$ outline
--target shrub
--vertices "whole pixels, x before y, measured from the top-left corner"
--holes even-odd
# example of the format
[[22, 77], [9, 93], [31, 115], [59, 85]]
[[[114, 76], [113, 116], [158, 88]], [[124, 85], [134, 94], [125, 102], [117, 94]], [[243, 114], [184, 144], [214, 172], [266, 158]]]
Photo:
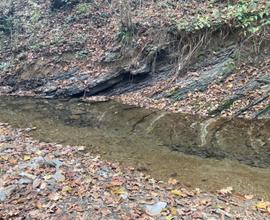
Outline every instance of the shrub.
[[218, 27], [226, 24], [233, 27], [237, 28], [241, 28], [245, 34], [249, 32], [254, 33], [259, 31], [263, 27], [270, 24], [269, 16], [270, 14], [270, 1], [262, 1], [252, 0], [248, 1], [242, 0], [235, 4], [229, 4], [224, 7], [217, 10], [213, 10], [209, 7], [210, 10], [206, 13], [202, 13], [191, 19], [190, 18], [181, 20], [177, 20], [173, 19], [173, 21], [176, 25], [178, 30], [182, 30], [192, 32], [197, 30], [204, 29], [214, 26]]
[[84, 14], [88, 12], [89, 8], [89, 4], [87, 3], [80, 3], [82, 4], [78, 4], [76, 7], [76, 12], [79, 14]]

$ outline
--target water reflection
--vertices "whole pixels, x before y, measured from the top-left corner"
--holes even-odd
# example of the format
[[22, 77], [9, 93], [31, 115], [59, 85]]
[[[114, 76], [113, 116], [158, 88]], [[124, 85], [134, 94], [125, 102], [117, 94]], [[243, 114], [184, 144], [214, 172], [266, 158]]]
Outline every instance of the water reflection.
[[[76, 100], [69, 101], [65, 100], [44, 100], [24, 98], [10, 98], [0, 97], [0, 121], [10, 123], [14, 126], [21, 127], [38, 127], [32, 134], [36, 138], [44, 141], [57, 142], [67, 144], [82, 145], [86, 145], [91, 152], [101, 154], [103, 158], [114, 161], [116, 160], [125, 165], [131, 165], [136, 167], [149, 173], [154, 177], [165, 180], [172, 176], [180, 180], [183, 184], [208, 190], [216, 190], [224, 187], [231, 186], [238, 191], [242, 193], [252, 193], [257, 195], [266, 199], [270, 199], [270, 169], [256, 168], [242, 164], [235, 160], [224, 159], [220, 160], [187, 155], [171, 149], [172, 144], [178, 143], [181, 138], [189, 132], [194, 132], [192, 136], [182, 141], [186, 143], [201, 143], [201, 137], [197, 136], [196, 129], [202, 130], [201, 123], [204, 123], [204, 119], [197, 117], [191, 122], [189, 116], [182, 117], [179, 125], [175, 118], [166, 113], [152, 112], [148, 110], [140, 109], [110, 102], [93, 104], [80, 102]], [[263, 132], [267, 132], [269, 127], [269, 123], [255, 122], [255, 125], [251, 127], [260, 128], [260, 138], [262, 139]], [[236, 136], [243, 137], [248, 134], [251, 135], [255, 132], [249, 126], [247, 134], [235, 134]], [[180, 131], [182, 124], [187, 124], [190, 130]], [[243, 127], [238, 132], [243, 132], [247, 128]], [[226, 131], [231, 132], [231, 124]], [[197, 125], [201, 126], [196, 128]]]

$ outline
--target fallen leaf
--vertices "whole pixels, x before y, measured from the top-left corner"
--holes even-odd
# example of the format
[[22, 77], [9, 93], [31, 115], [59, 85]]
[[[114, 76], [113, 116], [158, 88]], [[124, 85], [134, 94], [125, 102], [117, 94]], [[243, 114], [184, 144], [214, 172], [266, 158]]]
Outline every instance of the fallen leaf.
[[72, 191], [72, 188], [69, 186], [64, 186], [62, 189], [62, 193], [68, 193]]
[[42, 203], [38, 201], [36, 204], [35, 204], [38, 209], [42, 209], [43, 208], [43, 204]]
[[44, 153], [40, 150], [39, 150], [35, 152], [37, 153], [36, 154], [39, 156], [40, 156]]
[[111, 185], [114, 186], [120, 186], [124, 183], [123, 182], [121, 179], [117, 178], [113, 178], [111, 182]]
[[204, 206], [210, 203], [211, 201], [208, 199], [201, 199], [199, 202], [199, 204]]
[[226, 87], [229, 88], [233, 88], [233, 84], [231, 83], [229, 83], [229, 85], [228, 83]]
[[254, 196], [250, 194], [251, 195], [244, 195], [244, 197], [246, 200], [250, 200], [253, 199]]
[[40, 189], [45, 189], [47, 187], [47, 183], [46, 182], [43, 182], [42, 184], [41, 182]]
[[2, 128], [0, 128], [0, 134], [4, 134], [5, 132], [6, 131]]
[[183, 193], [179, 190], [175, 189], [171, 191], [172, 194], [178, 196], [183, 196]]
[[44, 180], [48, 180], [52, 178], [54, 176], [50, 175], [46, 175], [42, 178], [44, 178]]
[[166, 220], [172, 220], [174, 218], [172, 217], [174, 216], [170, 215], [166, 217]]
[[177, 211], [176, 208], [172, 207], [170, 207], [170, 212], [172, 216], [173, 214], [173, 216], [177, 215]]
[[24, 156], [23, 160], [26, 161], [30, 160], [31, 159], [30, 155], [24, 155]]
[[259, 209], [266, 210], [268, 208], [270, 208], [270, 207], [268, 207], [270, 204], [269, 202], [265, 201], [261, 201], [256, 204], [256, 208]]
[[125, 194], [127, 193], [125, 189], [122, 187], [118, 187], [112, 190], [113, 193], [118, 195]]
[[9, 160], [8, 160], [10, 164], [15, 165], [17, 164], [17, 159], [13, 158], [9, 158]]
[[61, 197], [62, 196], [58, 193], [52, 193], [50, 194], [49, 194], [48, 198], [53, 201], [56, 201], [60, 199]]
[[231, 194], [233, 189], [232, 187], [229, 187], [222, 189], [217, 192], [223, 195]]
[[175, 179], [171, 178], [170, 178], [169, 177], [168, 184], [175, 185], [179, 182]]
[[2, 155], [1, 158], [6, 161], [10, 158], [9, 157], [5, 155]]

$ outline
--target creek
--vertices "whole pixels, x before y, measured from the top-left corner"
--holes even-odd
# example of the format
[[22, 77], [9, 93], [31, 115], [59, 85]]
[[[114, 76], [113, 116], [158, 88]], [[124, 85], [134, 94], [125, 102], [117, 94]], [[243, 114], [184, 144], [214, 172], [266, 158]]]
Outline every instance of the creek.
[[24, 128], [29, 127], [37, 127], [30, 134], [35, 138], [42, 141], [80, 146], [85, 145], [86, 149], [94, 154], [100, 154], [103, 159], [118, 162], [124, 166], [132, 166], [158, 179], [166, 181], [171, 177], [180, 181], [184, 186], [200, 188], [209, 191], [214, 191], [231, 185], [238, 192], [245, 194], [251, 194], [270, 200], [270, 120], [255, 120], [212, 118], [204, 118], [199, 116], [180, 114], [143, 109], [114, 102], [107, 102], [89, 103], [77, 99], [65, 100], [7, 97], [1, 96], [0, 101], [0, 121], [9, 123], [14, 127]]

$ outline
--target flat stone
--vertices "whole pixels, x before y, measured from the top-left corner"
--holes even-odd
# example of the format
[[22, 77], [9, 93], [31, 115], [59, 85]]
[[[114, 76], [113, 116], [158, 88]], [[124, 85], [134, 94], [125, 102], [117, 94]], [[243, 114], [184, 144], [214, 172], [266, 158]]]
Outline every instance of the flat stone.
[[146, 211], [149, 215], [154, 216], [159, 215], [162, 211], [167, 205], [167, 203], [165, 202], [158, 202], [152, 205], [147, 205], [145, 206], [146, 210]]
[[53, 176], [53, 177], [57, 182], [61, 182], [65, 181], [65, 176], [59, 171], [57, 171]]
[[61, 161], [57, 159], [52, 159], [54, 160], [46, 160], [47, 163], [52, 166], [56, 168], [57, 169], [58, 169], [62, 166], [62, 162]]
[[19, 174], [22, 178], [23, 177], [33, 180], [37, 177], [36, 176], [26, 172], [23, 172]]
[[14, 193], [17, 187], [17, 185], [12, 185], [2, 188], [0, 188], [0, 201], [3, 202], [7, 200], [5, 199], [8, 199], [12, 194], [13, 193]]
[[21, 185], [32, 183], [32, 180], [28, 178], [21, 178], [20, 180], [19, 178], [18, 184]]
[[85, 146], [79, 146], [78, 149], [78, 151], [85, 151]]
[[37, 188], [41, 185], [42, 181], [41, 179], [37, 178], [33, 181], [32, 187], [35, 188]]
[[6, 195], [3, 189], [0, 189], [0, 202], [4, 202], [6, 199]]
[[14, 138], [8, 136], [2, 135], [0, 135], [0, 142], [9, 142], [14, 140]]

